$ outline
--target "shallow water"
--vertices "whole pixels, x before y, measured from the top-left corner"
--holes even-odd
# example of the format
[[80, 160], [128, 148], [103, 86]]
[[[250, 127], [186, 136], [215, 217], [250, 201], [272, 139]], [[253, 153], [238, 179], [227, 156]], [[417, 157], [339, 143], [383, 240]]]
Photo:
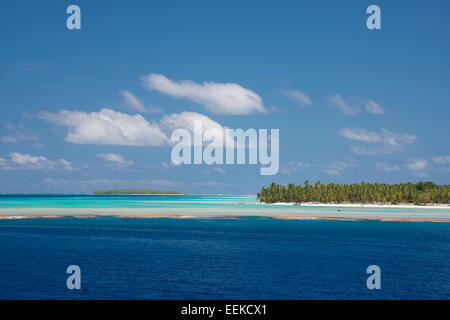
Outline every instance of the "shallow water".
[[260, 204], [254, 195], [233, 196], [229, 195], [103, 195], [0, 195], [0, 216], [46, 215], [107, 215], [118, 214], [122, 215], [129, 214], [171, 214], [202, 215], [212, 216], [217, 215], [264, 216], [297, 216], [328, 217], [333, 216], [371, 218], [392, 218], [413, 219], [417, 218], [438, 219], [450, 219], [450, 209], [422, 208], [394, 208], [382, 207], [378, 208], [364, 207], [329, 207], [269, 205]]

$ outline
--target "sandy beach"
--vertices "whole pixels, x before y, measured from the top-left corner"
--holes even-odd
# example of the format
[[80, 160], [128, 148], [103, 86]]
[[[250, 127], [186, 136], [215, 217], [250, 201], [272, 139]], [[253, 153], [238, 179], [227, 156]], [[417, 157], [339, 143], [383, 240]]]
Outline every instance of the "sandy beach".
[[392, 204], [374, 204], [352, 203], [335, 203], [337, 204], [329, 203], [316, 203], [308, 202], [299, 204], [292, 202], [278, 202], [274, 203], [262, 203], [266, 205], [297, 206], [309, 207], [313, 206], [318, 207], [338, 207], [361, 208], [404, 208], [421, 209], [425, 208], [430, 209], [450, 209], [450, 204], [429, 204], [425, 205], [405, 204], [400, 204], [396, 205]]

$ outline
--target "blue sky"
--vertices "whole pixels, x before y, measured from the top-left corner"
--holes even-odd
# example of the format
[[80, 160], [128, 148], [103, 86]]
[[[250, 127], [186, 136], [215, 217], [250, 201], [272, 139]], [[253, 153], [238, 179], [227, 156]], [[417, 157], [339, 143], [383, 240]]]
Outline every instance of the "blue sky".
[[[305, 180], [344, 183], [365, 181], [394, 183], [427, 180], [442, 184], [450, 183], [449, 103], [450, 99], [450, 25], [448, 1], [222, 1], [11, 1], [3, 3], [0, 10], [1, 37], [0, 66], [0, 193], [85, 193], [98, 189], [131, 188], [175, 189], [187, 193], [254, 193], [273, 181], [280, 183], [301, 183]], [[223, 127], [280, 129], [280, 169], [277, 175], [261, 176], [257, 165], [170, 165], [171, 147], [147, 126], [159, 128], [170, 137], [169, 129], [165, 124], [176, 119], [186, 120], [194, 112]], [[81, 8], [82, 30], [67, 30], [66, 25], [66, 7], [75, 3]], [[365, 10], [371, 3], [381, 7], [381, 30], [367, 30]], [[105, 117], [113, 117], [114, 133], [124, 128], [134, 130], [128, 142], [113, 134], [101, 132]], [[229, 95], [237, 103], [232, 106], [223, 99]]]

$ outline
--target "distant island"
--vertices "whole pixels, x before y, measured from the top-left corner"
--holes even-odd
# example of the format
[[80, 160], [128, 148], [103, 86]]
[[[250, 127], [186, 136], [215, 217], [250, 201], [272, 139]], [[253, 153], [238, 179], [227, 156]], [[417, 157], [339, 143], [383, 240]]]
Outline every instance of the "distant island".
[[124, 189], [120, 189], [118, 190], [102, 190], [94, 191], [93, 194], [100, 195], [181, 195], [182, 193], [178, 191], [170, 190], [166, 191], [154, 190], [136, 190]]
[[312, 185], [307, 179], [303, 185], [290, 184], [286, 186], [273, 183], [267, 188], [262, 188], [261, 192], [257, 194], [257, 198], [264, 203], [276, 203], [280, 202], [291, 203], [309, 203], [313, 202], [317, 203], [336, 204], [354, 203], [363, 204], [413, 204], [417, 205], [434, 204], [450, 204], [450, 185], [437, 185], [432, 182], [405, 183], [399, 184], [360, 183], [356, 184], [334, 184], [336, 183], [323, 184], [319, 181]]

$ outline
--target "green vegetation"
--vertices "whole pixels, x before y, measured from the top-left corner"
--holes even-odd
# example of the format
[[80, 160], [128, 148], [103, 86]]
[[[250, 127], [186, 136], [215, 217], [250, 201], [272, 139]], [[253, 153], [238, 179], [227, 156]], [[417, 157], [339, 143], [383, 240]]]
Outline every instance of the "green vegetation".
[[130, 190], [124, 189], [122, 190], [102, 190], [94, 191], [93, 194], [100, 195], [125, 195], [136, 194], [143, 195], [162, 194], [167, 195], [182, 194], [182, 193], [178, 191], [168, 190], [170, 191], [150, 190]]
[[426, 182], [395, 184], [380, 184], [376, 183], [372, 184], [363, 182], [359, 184], [323, 184], [319, 181], [312, 185], [306, 179], [304, 186], [300, 185], [290, 184], [287, 186], [272, 183], [269, 188], [263, 188], [257, 197], [261, 202], [269, 203], [282, 202], [293, 202], [297, 203], [308, 202], [333, 203], [372, 203], [395, 204], [405, 203], [420, 204], [435, 203], [446, 204], [450, 204], [450, 185], [437, 185], [432, 182]]

